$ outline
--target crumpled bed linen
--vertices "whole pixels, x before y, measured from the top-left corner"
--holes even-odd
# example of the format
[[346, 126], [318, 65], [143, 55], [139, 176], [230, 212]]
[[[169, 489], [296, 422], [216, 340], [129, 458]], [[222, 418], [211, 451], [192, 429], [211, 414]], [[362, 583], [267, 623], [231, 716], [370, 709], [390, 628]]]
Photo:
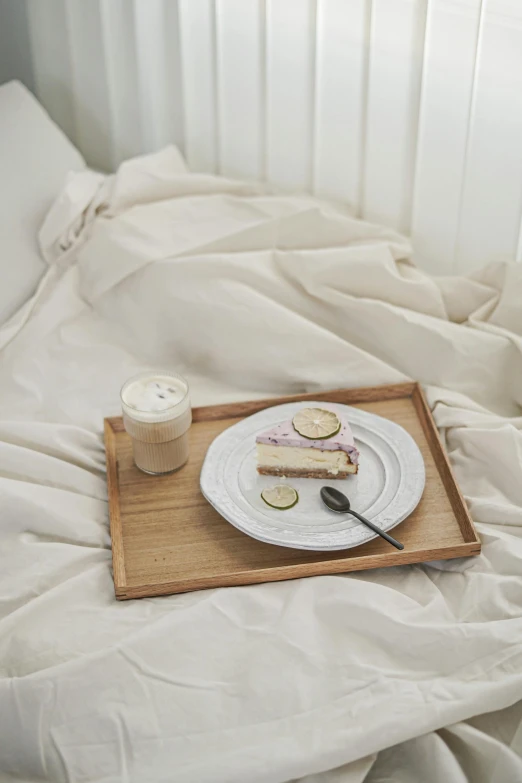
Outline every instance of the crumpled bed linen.
[[[50, 268], [37, 293], [0, 332], [0, 781], [118, 781], [196, 783], [439, 783], [509, 783], [522, 780], [522, 416], [522, 273], [517, 265], [494, 264], [467, 278], [432, 278], [412, 266], [408, 241], [392, 231], [360, 222], [341, 209], [306, 196], [274, 194], [258, 186], [187, 171], [176, 149], [128, 161], [110, 178], [86, 171], [72, 176], [43, 224], [39, 243]], [[189, 377], [194, 405], [340, 387], [393, 383], [411, 378], [421, 381], [483, 543], [482, 556], [468, 559], [116, 603], [113, 590], [102, 434], [103, 416], [119, 414], [119, 385], [133, 372], [158, 364], [172, 367]]]

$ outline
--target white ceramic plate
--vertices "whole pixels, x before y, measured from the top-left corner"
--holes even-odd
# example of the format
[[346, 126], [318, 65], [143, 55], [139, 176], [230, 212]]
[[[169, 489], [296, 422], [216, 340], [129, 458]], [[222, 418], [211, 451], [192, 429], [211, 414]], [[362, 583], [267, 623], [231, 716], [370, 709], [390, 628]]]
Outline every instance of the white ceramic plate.
[[[351, 516], [337, 514], [328, 510], [321, 501], [319, 491], [324, 484], [336, 487], [347, 495], [353, 508], [387, 532], [407, 517], [416, 507], [421, 497], [425, 482], [424, 462], [418, 446], [402, 427], [382, 417], [345, 405], [336, 405], [351, 425], [360, 455], [359, 474], [339, 480], [281, 478], [258, 475], [256, 468], [255, 436], [259, 433], [293, 417], [304, 404], [300, 402], [271, 407], [240, 421], [219, 435], [209, 447], [201, 472], [200, 484], [203, 495], [226, 520], [246, 534], [270, 544], [309, 550], [340, 550], [360, 545], [376, 537], [375, 533]], [[261, 498], [260, 493], [266, 487], [286, 482], [299, 492], [299, 504], [288, 510], [271, 509]], [[321, 402], [306, 402], [307, 407], [321, 407]]]

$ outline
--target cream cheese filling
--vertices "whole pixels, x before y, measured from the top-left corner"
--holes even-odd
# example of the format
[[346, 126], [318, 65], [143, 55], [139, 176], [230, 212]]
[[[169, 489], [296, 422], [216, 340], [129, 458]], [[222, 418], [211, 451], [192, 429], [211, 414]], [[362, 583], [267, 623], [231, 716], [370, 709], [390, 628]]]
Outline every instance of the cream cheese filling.
[[351, 463], [347, 453], [343, 451], [322, 451], [317, 449], [283, 446], [274, 446], [257, 443], [257, 458], [259, 466], [284, 469], [297, 469], [305, 471], [318, 470], [326, 470], [334, 475], [342, 471], [350, 470]]

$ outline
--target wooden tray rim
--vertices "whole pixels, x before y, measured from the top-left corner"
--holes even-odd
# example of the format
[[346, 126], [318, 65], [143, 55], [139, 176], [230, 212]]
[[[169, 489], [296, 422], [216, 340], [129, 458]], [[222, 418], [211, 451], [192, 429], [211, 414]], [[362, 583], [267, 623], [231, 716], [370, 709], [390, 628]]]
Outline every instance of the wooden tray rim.
[[[294, 564], [239, 573], [229, 577], [227, 586], [247, 584], [241, 574], [249, 574], [248, 584], [326, 574], [343, 573], [381, 567], [476, 555], [480, 554], [481, 544], [463, 497], [460, 491], [421, 386], [417, 381], [407, 383], [316, 392], [250, 401], [198, 407], [193, 409], [193, 422], [214, 421], [227, 418], [244, 418], [268, 407], [286, 403], [318, 399], [325, 401], [352, 404], [411, 398], [462, 534], [463, 544], [366, 556], [350, 560], [349, 570], [345, 559]], [[180, 582], [174, 582], [127, 587], [124, 560], [123, 533], [119, 500], [116, 446], [116, 434], [124, 431], [122, 417], [109, 417], [104, 420], [110, 526], [115, 594], [120, 599], [144, 597], [179, 592]], [[191, 591], [223, 586], [223, 575], [191, 580]], [[324, 570], [328, 561], [328, 572]]]

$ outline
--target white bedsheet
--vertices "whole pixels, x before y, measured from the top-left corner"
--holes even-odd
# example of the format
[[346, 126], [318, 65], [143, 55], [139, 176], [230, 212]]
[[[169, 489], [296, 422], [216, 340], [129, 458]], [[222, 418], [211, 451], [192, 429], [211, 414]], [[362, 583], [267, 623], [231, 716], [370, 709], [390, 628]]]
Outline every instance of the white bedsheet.
[[[522, 433], [522, 278], [520, 267], [497, 263], [468, 279], [431, 279], [408, 263], [408, 242], [391, 232], [365, 224], [310, 198], [264, 194], [254, 187], [214, 177], [188, 174], [174, 149], [129, 162], [111, 179], [86, 172], [75, 176], [57, 201], [40, 235], [50, 270], [38, 293], [0, 332], [0, 780], [211, 783], [363, 783], [465, 783], [506, 783], [522, 780]], [[102, 434], [102, 417], [117, 414], [119, 385], [131, 372], [157, 363], [171, 366], [189, 376], [194, 404], [416, 379], [423, 383], [484, 546], [480, 558], [119, 603], [113, 598]]]

